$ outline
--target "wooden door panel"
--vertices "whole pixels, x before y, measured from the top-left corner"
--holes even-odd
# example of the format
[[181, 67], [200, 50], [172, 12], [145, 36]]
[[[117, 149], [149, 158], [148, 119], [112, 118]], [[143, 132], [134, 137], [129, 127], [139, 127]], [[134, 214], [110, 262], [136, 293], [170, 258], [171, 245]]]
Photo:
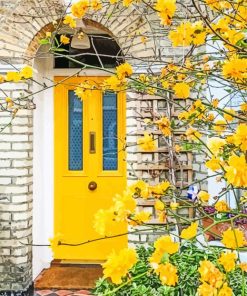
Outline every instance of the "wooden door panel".
[[[125, 135], [125, 108], [124, 95], [108, 94], [107, 98], [98, 90], [93, 91], [91, 97], [84, 98], [82, 103], [78, 102], [71, 103], [72, 92], [77, 84], [88, 78], [78, 77], [67, 80], [65, 85], [58, 85], [55, 90], [55, 120], [54, 125], [55, 147], [55, 215], [54, 232], [62, 235], [62, 242], [75, 244], [99, 238], [93, 227], [94, 214], [100, 209], [110, 208], [114, 195], [123, 191], [126, 185], [126, 173], [125, 154], [122, 148]], [[127, 243], [127, 235], [75, 247], [65, 246], [59, 246], [55, 251], [55, 259], [96, 260], [104, 260], [111, 251], [123, 248]], [[124, 222], [116, 229], [114, 233], [126, 233], [127, 227]], [[92, 181], [97, 182], [97, 189], [89, 191], [88, 184]], [[90, 134], [95, 136], [95, 146], [93, 150], [90, 140]], [[115, 155], [107, 159], [104, 155], [104, 150], [110, 155]], [[105, 78], [90, 77], [98, 82]], [[106, 143], [103, 139], [103, 135], [107, 135], [107, 145], [105, 149]], [[71, 146], [73, 136], [76, 142], [75, 146]], [[84, 112], [80, 114], [80, 103]], [[78, 122], [82, 117], [82, 128]], [[117, 152], [117, 161], [113, 160]], [[58, 77], [57, 82], [65, 77]], [[72, 111], [73, 116], [69, 117]], [[107, 105], [104, 100], [108, 100]], [[112, 103], [115, 99], [116, 104]], [[106, 127], [105, 131], [103, 123]]]

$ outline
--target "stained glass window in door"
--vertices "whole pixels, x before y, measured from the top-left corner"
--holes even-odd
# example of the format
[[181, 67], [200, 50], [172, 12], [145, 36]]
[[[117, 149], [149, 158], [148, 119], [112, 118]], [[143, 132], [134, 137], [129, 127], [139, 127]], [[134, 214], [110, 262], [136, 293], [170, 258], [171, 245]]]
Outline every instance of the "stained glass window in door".
[[110, 170], [110, 171], [118, 169], [118, 145], [117, 122], [117, 95], [114, 93], [104, 93], [103, 96], [103, 170]]
[[83, 102], [77, 98], [73, 90], [70, 90], [68, 99], [69, 101], [69, 137], [68, 141], [69, 141], [68, 145], [69, 157], [69, 170], [75, 171], [82, 170], [83, 168], [83, 157], [82, 159], [83, 147], [82, 137], [83, 127]]

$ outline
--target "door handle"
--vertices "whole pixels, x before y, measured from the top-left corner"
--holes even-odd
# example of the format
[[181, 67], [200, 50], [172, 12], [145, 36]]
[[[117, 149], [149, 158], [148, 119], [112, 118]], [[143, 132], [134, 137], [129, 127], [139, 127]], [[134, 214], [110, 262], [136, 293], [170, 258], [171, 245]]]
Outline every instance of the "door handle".
[[96, 143], [95, 145], [96, 137], [96, 133], [94, 132], [89, 132], [89, 153], [94, 154], [92, 153], [96, 153]]
[[91, 181], [88, 185], [88, 189], [92, 191], [96, 189], [97, 187], [97, 183], [95, 181]]

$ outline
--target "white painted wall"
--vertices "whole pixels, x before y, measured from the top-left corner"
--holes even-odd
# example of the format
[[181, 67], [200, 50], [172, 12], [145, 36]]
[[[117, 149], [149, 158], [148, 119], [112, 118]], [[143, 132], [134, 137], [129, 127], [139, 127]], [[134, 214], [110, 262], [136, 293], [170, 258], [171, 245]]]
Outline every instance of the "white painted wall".
[[[33, 191], [33, 244], [49, 244], [49, 238], [53, 236], [53, 182], [54, 184], [53, 175], [53, 88], [50, 89], [35, 95], [36, 110], [34, 112], [34, 144], [33, 148], [34, 152], [33, 170], [33, 180], [34, 184]], [[44, 268], [48, 267], [52, 259], [52, 251], [47, 247], [33, 247], [33, 278], [35, 279], [42, 270]], [[43, 76], [47, 75], [44, 59], [36, 59], [35, 62], [34, 67], [37, 71], [34, 79], [42, 83], [44, 82]], [[34, 84], [34, 92], [40, 89], [40, 85]]]

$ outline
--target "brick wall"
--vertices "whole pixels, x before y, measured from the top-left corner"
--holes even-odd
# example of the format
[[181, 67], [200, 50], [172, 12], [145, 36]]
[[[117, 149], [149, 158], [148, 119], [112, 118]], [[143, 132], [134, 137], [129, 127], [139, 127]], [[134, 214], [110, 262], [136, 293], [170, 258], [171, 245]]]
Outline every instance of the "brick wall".
[[[26, 289], [30, 284], [31, 270], [31, 247], [26, 245], [32, 243], [32, 110], [20, 110], [10, 125], [6, 127], [11, 121], [10, 115], [6, 112], [1, 112], [0, 129], [5, 128], [0, 134], [0, 290], [13, 290]], [[0, 86], [9, 97], [14, 97], [21, 92], [26, 93], [30, 90], [30, 85], [23, 83], [16, 84], [12, 83], [7, 83]], [[3, 97], [3, 93], [1, 93], [0, 97]]]

